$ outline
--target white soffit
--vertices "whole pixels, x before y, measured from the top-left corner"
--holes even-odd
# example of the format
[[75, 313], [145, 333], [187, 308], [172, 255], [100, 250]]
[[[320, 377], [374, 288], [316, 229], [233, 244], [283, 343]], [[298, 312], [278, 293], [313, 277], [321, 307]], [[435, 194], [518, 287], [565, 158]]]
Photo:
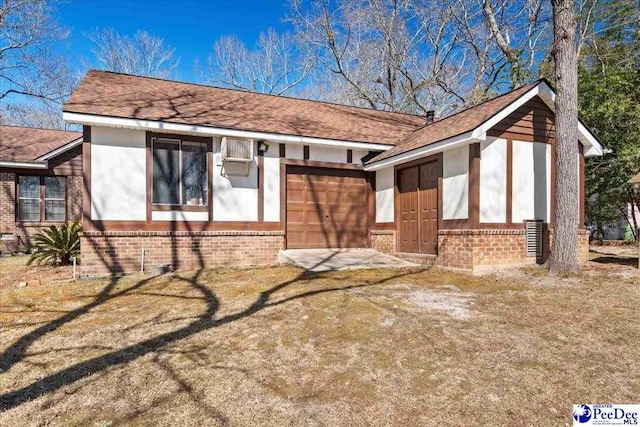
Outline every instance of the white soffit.
[[27, 161], [23, 162], [17, 161], [0, 161], [0, 167], [13, 168], [17, 168], [40, 169], [48, 169], [48, 162], [44, 161]]
[[297, 144], [324, 145], [378, 151], [385, 151], [394, 147], [390, 144], [386, 144], [359, 142], [279, 134], [274, 133], [239, 130], [220, 128], [155, 121], [113, 117], [67, 112], [63, 112], [63, 120], [69, 123], [84, 125], [94, 125], [153, 131], [214, 136], [222, 137], [226, 136], [239, 138], [260, 139], [276, 142]]
[[466, 132], [466, 133], [450, 138], [422, 147], [385, 159], [364, 166], [365, 171], [373, 171], [403, 163], [440, 152], [456, 148], [463, 145], [467, 145], [473, 142], [478, 142], [484, 140], [486, 135], [479, 137], [474, 137], [472, 132]]

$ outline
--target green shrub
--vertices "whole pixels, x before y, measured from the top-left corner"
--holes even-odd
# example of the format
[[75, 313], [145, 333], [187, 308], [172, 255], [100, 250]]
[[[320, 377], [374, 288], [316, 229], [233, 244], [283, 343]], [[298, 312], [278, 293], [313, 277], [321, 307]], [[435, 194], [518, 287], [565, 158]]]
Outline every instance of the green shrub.
[[78, 256], [80, 251], [80, 244], [79, 233], [82, 229], [80, 222], [75, 222], [70, 224], [65, 224], [59, 227], [52, 225], [49, 229], [35, 235], [34, 240], [35, 244], [33, 248], [35, 251], [31, 256], [28, 262], [29, 266], [33, 263], [39, 264], [44, 263], [50, 263], [60, 265], [66, 265], [71, 263], [73, 257]]

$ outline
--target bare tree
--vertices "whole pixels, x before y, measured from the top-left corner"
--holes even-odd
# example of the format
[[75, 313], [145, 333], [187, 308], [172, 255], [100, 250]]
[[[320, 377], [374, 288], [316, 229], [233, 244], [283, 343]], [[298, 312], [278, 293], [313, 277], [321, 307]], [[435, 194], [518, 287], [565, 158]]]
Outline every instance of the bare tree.
[[483, 0], [483, 8], [485, 23], [493, 37], [492, 41], [503, 59], [505, 65], [505, 69], [508, 73], [510, 86], [514, 88], [539, 74], [538, 68], [540, 64], [539, 55], [547, 52], [551, 44], [550, 32], [548, 30], [551, 25], [551, 9], [549, 3], [545, 0], [526, 0], [519, 2], [515, 2], [508, 0]]
[[293, 0], [291, 5], [292, 13], [290, 17], [303, 44], [313, 49], [332, 87], [340, 88], [342, 92], [332, 94], [352, 104], [387, 110], [420, 113], [433, 109], [442, 114], [480, 102], [506, 87], [513, 87], [536, 76], [540, 52], [545, 52], [551, 41], [546, 30], [550, 25], [550, 12], [544, 0], [526, 0], [517, 5], [507, 0], [501, 0], [496, 3], [462, 0], [421, 1], [415, 0], [354, 0], [309, 2]]
[[99, 65], [106, 70], [124, 73], [154, 77], [165, 78], [171, 75], [179, 64], [179, 60], [175, 58], [175, 49], [164, 45], [163, 39], [149, 34], [145, 31], [139, 31], [133, 36], [122, 35], [109, 28], [96, 30], [86, 36], [94, 45], [93, 52]]
[[235, 36], [225, 36], [214, 42], [214, 52], [208, 55], [205, 68], [200, 70], [201, 74], [209, 82], [243, 90], [279, 95], [287, 93], [304, 81], [312, 71], [314, 64], [313, 56], [306, 55], [304, 50], [297, 48], [291, 34], [279, 34], [271, 28], [260, 34], [255, 51], [248, 49], [244, 42]]
[[554, 49], [556, 90], [555, 107], [556, 115], [555, 119], [556, 141], [555, 147], [556, 155], [556, 191], [554, 233], [549, 263], [550, 273], [554, 274], [577, 271], [577, 245], [579, 222], [578, 143], [578, 75], [577, 64], [575, 0], [552, 0], [554, 29]]
[[[362, 2], [351, 0], [335, 3], [328, 1], [305, 3], [301, 0], [293, 0], [290, 20], [295, 27], [301, 43], [313, 51], [321, 67], [319, 71], [332, 89], [328, 94], [334, 100], [379, 109], [420, 113], [431, 109], [436, 105], [435, 98], [446, 98], [446, 93], [440, 89], [438, 79], [447, 80], [447, 75], [454, 76], [462, 67], [450, 67], [445, 60], [456, 47], [457, 40], [449, 36], [451, 23], [447, 6], [433, 8], [439, 16], [427, 22], [435, 14], [426, 14], [409, 1], [377, 0]], [[437, 46], [435, 50], [424, 54], [426, 44]]]
[[4, 124], [59, 128], [64, 127], [60, 111], [61, 104], [68, 97], [78, 80], [76, 75], [70, 71], [68, 62], [65, 58], [53, 52], [52, 48], [54, 44], [63, 40], [68, 36], [68, 31], [58, 25], [53, 16], [52, 2], [43, 0], [5, 0], [0, 6], [0, 121]]
[[52, 129], [65, 129], [66, 127], [62, 117], [60, 104], [51, 102], [24, 102], [20, 103], [7, 103], [0, 105], [0, 124], [6, 125], [21, 126]]

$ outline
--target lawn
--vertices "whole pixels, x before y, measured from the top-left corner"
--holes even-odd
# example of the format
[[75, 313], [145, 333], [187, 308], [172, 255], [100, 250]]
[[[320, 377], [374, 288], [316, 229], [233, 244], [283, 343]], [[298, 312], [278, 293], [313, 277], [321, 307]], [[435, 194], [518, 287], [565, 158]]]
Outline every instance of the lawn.
[[24, 258], [0, 259], [0, 414], [0, 425], [167, 425], [570, 425], [572, 403], [637, 403], [640, 392], [640, 273], [629, 264], [595, 255], [582, 276], [551, 280], [534, 267], [482, 276], [433, 269], [369, 270], [308, 274], [292, 267], [190, 271], [154, 278], [137, 275], [112, 280], [62, 281], [71, 271], [46, 267], [41, 273], [41, 284], [17, 285], [25, 276], [32, 281], [40, 270], [24, 266]]

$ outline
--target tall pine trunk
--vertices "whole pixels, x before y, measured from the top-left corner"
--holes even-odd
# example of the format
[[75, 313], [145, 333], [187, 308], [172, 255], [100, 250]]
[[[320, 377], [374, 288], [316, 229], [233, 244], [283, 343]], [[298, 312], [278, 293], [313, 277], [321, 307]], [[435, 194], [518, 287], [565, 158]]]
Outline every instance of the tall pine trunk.
[[556, 193], [554, 230], [548, 271], [552, 274], [576, 272], [578, 270], [577, 255], [579, 220], [578, 109], [577, 97], [578, 91], [577, 56], [575, 43], [576, 25], [574, 8], [575, 0], [552, 0], [554, 28], [554, 46], [556, 89], [555, 107], [556, 117], [555, 129], [556, 133]]

